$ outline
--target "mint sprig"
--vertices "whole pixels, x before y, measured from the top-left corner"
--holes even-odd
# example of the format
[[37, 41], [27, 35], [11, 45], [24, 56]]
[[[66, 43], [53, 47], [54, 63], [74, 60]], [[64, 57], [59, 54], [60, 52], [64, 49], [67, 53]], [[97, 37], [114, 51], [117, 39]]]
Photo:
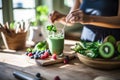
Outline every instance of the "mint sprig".
[[47, 30], [55, 32], [57, 32], [56, 26], [52, 25], [48, 25], [47, 28]]

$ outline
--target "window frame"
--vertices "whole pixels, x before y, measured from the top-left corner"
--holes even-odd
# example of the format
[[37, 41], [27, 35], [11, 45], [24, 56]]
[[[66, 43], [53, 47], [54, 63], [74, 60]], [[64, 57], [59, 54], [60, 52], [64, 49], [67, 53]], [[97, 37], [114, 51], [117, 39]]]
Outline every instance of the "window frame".
[[[8, 22], [9, 23], [14, 21], [14, 15], [13, 17], [14, 12], [13, 14], [13, 9], [19, 9], [17, 8], [13, 8], [13, 0], [2, 0], [2, 6], [3, 12], [2, 10], [3, 18], [3, 23]], [[35, 0], [35, 7], [34, 10], [36, 7], [37, 6], [39, 5], [43, 3], [42, 2], [41, 0]], [[21, 9], [33, 9], [31, 8], [18, 8]]]

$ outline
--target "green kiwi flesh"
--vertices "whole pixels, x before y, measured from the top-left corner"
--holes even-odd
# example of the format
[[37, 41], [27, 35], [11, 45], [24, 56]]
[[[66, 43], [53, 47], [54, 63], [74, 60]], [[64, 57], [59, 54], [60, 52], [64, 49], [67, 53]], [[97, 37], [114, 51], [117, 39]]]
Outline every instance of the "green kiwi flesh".
[[106, 58], [104, 59], [110, 58], [114, 55], [114, 51], [115, 51], [113, 44], [110, 42], [104, 42], [99, 48], [99, 52], [102, 58]]
[[119, 54], [120, 52], [120, 41], [117, 41], [116, 44], [117, 50]]
[[114, 36], [110, 35], [108, 36], [104, 39], [104, 42], [111, 42], [113, 44], [117, 43], [116, 42], [116, 40]]

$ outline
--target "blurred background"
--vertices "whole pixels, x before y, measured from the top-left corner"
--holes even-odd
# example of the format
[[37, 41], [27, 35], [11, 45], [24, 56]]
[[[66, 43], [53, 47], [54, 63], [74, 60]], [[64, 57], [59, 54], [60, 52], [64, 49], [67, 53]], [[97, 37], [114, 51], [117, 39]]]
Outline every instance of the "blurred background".
[[[0, 0], [0, 23], [3, 24], [7, 22], [10, 23], [17, 21], [22, 21], [20, 20], [29, 21], [31, 22], [30, 29], [29, 35], [27, 39], [27, 40], [31, 41], [36, 42], [40, 41], [41, 37], [43, 34], [41, 32], [41, 26], [44, 27], [47, 25], [51, 24], [48, 19], [48, 17], [49, 13], [50, 13], [55, 10], [56, 10], [64, 14], [67, 14], [72, 6], [74, 2], [74, 0]], [[75, 25], [67, 26], [65, 29], [66, 37], [64, 38], [69, 39], [79, 40], [80, 34], [80, 32], [82, 28], [80, 24], [73, 24]], [[34, 31], [32, 30], [37, 31], [37, 32], [35, 36], [31, 34], [35, 32], [32, 32]], [[63, 24], [59, 23], [55, 24], [58, 26], [63, 26]], [[2, 39], [0, 35], [0, 44], [2, 44]], [[31, 38], [30, 35], [32, 36]]]

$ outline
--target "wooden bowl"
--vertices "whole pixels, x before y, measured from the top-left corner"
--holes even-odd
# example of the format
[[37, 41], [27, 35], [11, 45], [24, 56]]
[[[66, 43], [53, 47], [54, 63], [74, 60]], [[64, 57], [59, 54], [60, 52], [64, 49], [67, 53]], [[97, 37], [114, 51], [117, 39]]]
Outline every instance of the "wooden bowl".
[[112, 59], [112, 60], [101, 59], [97, 58], [99, 59], [93, 59], [83, 55], [79, 53], [77, 53], [77, 55], [80, 61], [84, 64], [90, 67], [91, 67], [99, 69], [106, 69], [104, 70], [116, 69], [120, 68], [120, 60], [116, 60]]

